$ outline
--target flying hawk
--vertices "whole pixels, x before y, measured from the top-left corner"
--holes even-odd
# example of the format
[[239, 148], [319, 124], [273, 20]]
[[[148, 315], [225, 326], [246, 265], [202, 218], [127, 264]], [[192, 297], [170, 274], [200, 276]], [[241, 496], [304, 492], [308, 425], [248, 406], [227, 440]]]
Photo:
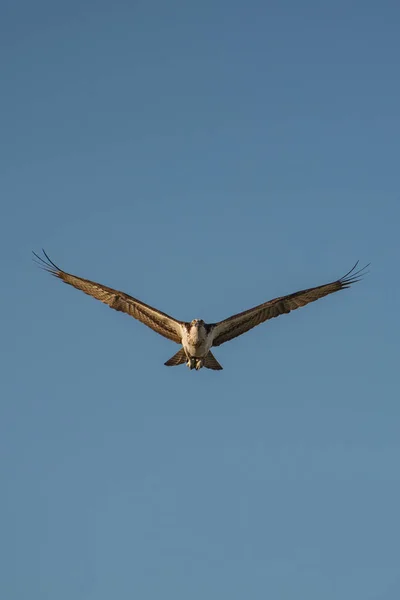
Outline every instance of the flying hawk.
[[287, 296], [279, 297], [216, 323], [208, 324], [200, 319], [195, 319], [190, 322], [179, 321], [125, 293], [95, 282], [67, 273], [54, 264], [43, 249], [44, 259], [33, 252], [41, 267], [64, 282], [103, 302], [118, 311], [124, 312], [133, 317], [168, 339], [182, 345], [181, 349], [164, 364], [168, 366], [174, 366], [186, 363], [189, 368], [198, 370], [203, 367], [220, 371], [222, 367], [210, 351], [211, 347], [218, 346], [239, 336], [267, 320], [289, 312], [330, 294], [347, 288], [361, 279], [368, 265], [356, 271], [358, 263], [345, 275], [334, 282], [296, 292]]

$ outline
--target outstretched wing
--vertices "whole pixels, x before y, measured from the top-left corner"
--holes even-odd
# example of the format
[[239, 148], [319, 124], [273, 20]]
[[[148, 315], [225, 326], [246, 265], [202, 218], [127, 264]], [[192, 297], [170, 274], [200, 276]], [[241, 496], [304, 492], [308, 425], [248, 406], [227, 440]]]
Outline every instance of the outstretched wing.
[[124, 312], [140, 321], [161, 335], [177, 343], [181, 343], [181, 323], [168, 315], [132, 297], [125, 293], [86, 279], [65, 272], [52, 262], [43, 249], [44, 260], [33, 251], [34, 256], [39, 260], [38, 264], [45, 270], [66, 283], [101, 301], [117, 311]]
[[360, 280], [369, 264], [355, 272], [358, 262], [353, 267], [346, 275], [336, 281], [320, 286], [299, 291], [292, 294], [274, 299], [231, 317], [215, 324], [213, 324], [214, 336], [213, 346], [218, 346], [239, 336], [267, 320], [274, 318], [308, 304], [330, 294], [346, 288]]

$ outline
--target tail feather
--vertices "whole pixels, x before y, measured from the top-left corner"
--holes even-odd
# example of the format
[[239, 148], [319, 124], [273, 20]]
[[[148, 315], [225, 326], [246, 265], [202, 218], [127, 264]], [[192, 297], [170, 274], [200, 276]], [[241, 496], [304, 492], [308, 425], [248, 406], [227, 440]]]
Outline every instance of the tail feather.
[[[187, 357], [184, 349], [182, 348], [167, 361], [164, 364], [167, 366], [177, 366], [183, 364], [187, 362]], [[223, 368], [219, 363], [211, 352], [209, 352], [204, 360], [203, 367], [214, 370], [222, 370]]]
[[167, 366], [177, 366], [186, 362], [186, 360], [187, 360], [185, 351], [182, 347], [178, 352], [167, 361], [164, 364]]
[[219, 363], [211, 352], [209, 352], [206, 357], [204, 361], [204, 367], [209, 369], [216, 370], [222, 370], [223, 368]]

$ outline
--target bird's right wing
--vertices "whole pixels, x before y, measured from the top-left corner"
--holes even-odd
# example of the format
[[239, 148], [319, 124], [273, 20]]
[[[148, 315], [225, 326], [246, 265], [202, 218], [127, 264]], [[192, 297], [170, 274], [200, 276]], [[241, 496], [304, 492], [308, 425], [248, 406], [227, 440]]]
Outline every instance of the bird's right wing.
[[157, 333], [177, 343], [181, 343], [181, 322], [158, 310], [136, 299], [125, 293], [95, 282], [70, 274], [57, 267], [43, 249], [44, 259], [33, 252], [34, 256], [41, 262], [37, 263], [45, 270], [61, 280], [65, 283], [70, 285], [97, 299], [118, 311], [124, 312], [146, 325]]

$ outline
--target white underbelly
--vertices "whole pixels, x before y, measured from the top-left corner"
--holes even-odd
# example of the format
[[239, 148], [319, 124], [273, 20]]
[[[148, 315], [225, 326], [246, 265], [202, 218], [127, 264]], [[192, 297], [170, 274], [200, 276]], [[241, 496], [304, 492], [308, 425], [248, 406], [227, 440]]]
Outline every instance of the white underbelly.
[[212, 337], [208, 335], [204, 327], [200, 327], [198, 328], [194, 327], [189, 331], [184, 327], [182, 331], [182, 344], [188, 357], [205, 358], [210, 350], [212, 343]]
[[210, 344], [207, 340], [200, 343], [195, 344], [188, 341], [184, 346], [186, 353], [191, 357], [196, 357], [201, 358], [205, 357], [208, 353], [210, 349]]

